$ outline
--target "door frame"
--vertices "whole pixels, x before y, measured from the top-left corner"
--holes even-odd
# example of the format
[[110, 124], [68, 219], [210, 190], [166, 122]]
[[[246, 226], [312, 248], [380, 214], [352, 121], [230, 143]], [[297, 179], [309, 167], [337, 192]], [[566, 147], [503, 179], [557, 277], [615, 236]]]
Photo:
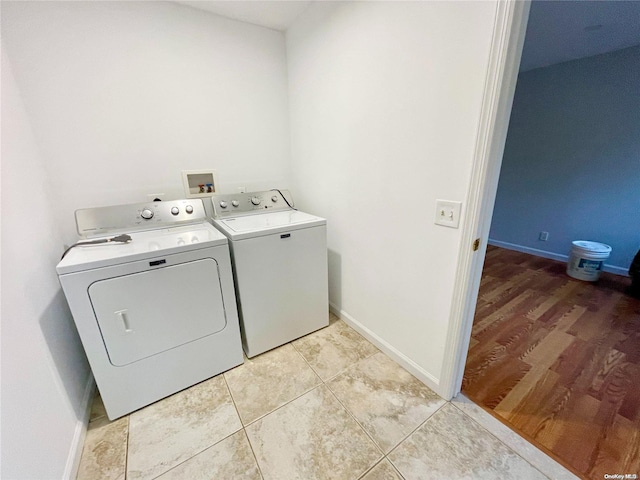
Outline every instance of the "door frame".
[[[439, 384], [440, 391], [448, 400], [460, 393], [482, 272], [505, 144], [530, 7], [530, 0], [498, 0], [496, 7], [496, 17], [485, 84], [479, 124], [475, 147], [472, 174], [467, 197], [467, 212], [462, 223], [461, 242], [456, 273], [445, 348], [445, 356]], [[472, 245], [476, 239], [480, 239], [480, 246], [475, 252]]]

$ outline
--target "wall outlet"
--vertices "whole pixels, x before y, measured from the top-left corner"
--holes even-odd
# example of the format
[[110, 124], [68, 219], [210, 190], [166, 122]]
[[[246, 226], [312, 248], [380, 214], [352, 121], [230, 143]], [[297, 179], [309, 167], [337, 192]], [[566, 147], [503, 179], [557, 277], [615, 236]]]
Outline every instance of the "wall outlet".
[[543, 231], [541, 231], [539, 235], [539, 240], [543, 241], [547, 241], [549, 237], [549, 232]]
[[150, 193], [152, 194], [147, 194], [147, 201], [153, 201], [157, 199], [161, 200], [165, 200], [166, 194], [164, 193]]
[[461, 202], [457, 201], [436, 200], [436, 209], [435, 224], [453, 228], [458, 228], [460, 219], [461, 209]]

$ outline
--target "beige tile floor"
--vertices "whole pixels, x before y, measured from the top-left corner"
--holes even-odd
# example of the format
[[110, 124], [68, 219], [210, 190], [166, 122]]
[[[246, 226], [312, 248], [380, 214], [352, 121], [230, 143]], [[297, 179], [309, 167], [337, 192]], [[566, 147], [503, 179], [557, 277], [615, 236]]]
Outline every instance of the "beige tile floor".
[[278, 479], [344, 479], [348, 480], [417, 479], [574, 479], [566, 470], [462, 397], [446, 402], [390, 359], [342, 321], [333, 316], [328, 327], [252, 359], [246, 359], [244, 364], [113, 422], [108, 422], [99, 395], [94, 403], [77, 479]]

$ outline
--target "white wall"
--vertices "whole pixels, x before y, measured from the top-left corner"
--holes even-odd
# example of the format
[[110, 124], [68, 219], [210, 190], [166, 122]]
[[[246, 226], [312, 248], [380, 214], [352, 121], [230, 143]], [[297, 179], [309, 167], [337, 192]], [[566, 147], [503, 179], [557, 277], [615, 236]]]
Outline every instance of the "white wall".
[[[89, 368], [55, 272], [55, 267], [60, 255], [60, 231], [54, 219], [56, 199], [50, 192], [52, 186], [44, 173], [43, 158], [39, 151], [8, 61], [3, 51], [2, 56], [2, 252], [2, 334], [1, 338], [2, 364], [2, 467], [0, 477], [10, 479], [39, 479], [62, 478], [65, 468], [72, 467], [74, 450], [80, 440], [87, 403], [85, 391], [90, 378]], [[32, 193], [24, 194], [23, 185], [40, 194], [36, 202]]]
[[[2, 31], [3, 47], [8, 53], [54, 190], [65, 192], [55, 207], [56, 217], [63, 227], [64, 241], [71, 242], [74, 233], [73, 212], [77, 208], [146, 201], [146, 193], [165, 192], [172, 198], [183, 198], [181, 169], [216, 168], [223, 191], [234, 191], [241, 185], [250, 188], [289, 187], [290, 163], [284, 34], [276, 31], [226, 19], [185, 6], [163, 2], [2, 2]], [[26, 184], [25, 193], [36, 193]]]
[[81, 399], [90, 374], [54, 269], [64, 244], [75, 240], [74, 210], [83, 207], [145, 201], [147, 193], [165, 192], [173, 198], [183, 197], [181, 169], [216, 168], [223, 189], [234, 191], [236, 186], [251, 188], [289, 187], [290, 169], [285, 41], [282, 33], [217, 17], [191, 8], [162, 2], [2, 2], [2, 17], [2, 478], [20, 479], [61, 478], [72, 466], [79, 427], [86, 412]]
[[[314, 4], [296, 23], [285, 39], [281, 33], [216, 17], [187, 7], [157, 2], [2, 2], [3, 67], [10, 62], [17, 86], [8, 88], [6, 68], [2, 69], [3, 130], [2, 353], [3, 477], [58, 477], [65, 464], [77, 400], [87, 375], [53, 271], [62, 243], [73, 239], [73, 210], [82, 207], [146, 200], [146, 193], [159, 192], [182, 196], [180, 169], [217, 168], [224, 189], [290, 186], [300, 207], [329, 218], [330, 300], [355, 325], [372, 336], [438, 390], [460, 243], [460, 231], [433, 225], [435, 198], [466, 201], [495, 14], [495, 2], [352, 2]], [[10, 132], [5, 126], [14, 115], [23, 118]], [[13, 134], [19, 143], [12, 151], [4, 143]], [[12, 207], [27, 204], [30, 217]], [[31, 416], [24, 429], [17, 431], [18, 423]]]
[[435, 199], [463, 200], [463, 213], [469, 183], [496, 9], [495, 2], [345, 2], [313, 4], [287, 33], [294, 188], [301, 208], [328, 218], [330, 269], [330, 300], [334, 308], [445, 396], [439, 387], [460, 242], [460, 231], [434, 225]]

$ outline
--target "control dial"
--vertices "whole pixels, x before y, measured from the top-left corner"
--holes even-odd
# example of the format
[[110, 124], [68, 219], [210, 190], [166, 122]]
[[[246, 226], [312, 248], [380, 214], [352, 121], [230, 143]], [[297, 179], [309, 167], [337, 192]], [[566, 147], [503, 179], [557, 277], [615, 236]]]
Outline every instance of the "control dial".
[[275, 195], [271, 197], [271, 201], [275, 203], [276, 201], [277, 203], [278, 197]]
[[185, 208], [186, 213], [191, 214], [193, 213], [193, 206], [191, 205], [187, 205]]
[[234, 200], [231, 202], [233, 207], [238, 207], [239, 205], [239, 201], [235, 200]]
[[154, 214], [153, 211], [147, 208], [146, 208], [142, 210], [141, 214], [140, 214], [143, 219], [148, 220], [152, 218], [153, 218]]
[[179, 214], [179, 208], [174, 206], [174, 207], [171, 208], [171, 214], [175, 216]]
[[261, 199], [259, 197], [255, 196], [251, 197], [251, 202], [252, 204], [257, 206], [258, 205], [261, 203]]
[[221, 208], [226, 209], [228, 205], [226, 201], [221, 201], [219, 204]]

